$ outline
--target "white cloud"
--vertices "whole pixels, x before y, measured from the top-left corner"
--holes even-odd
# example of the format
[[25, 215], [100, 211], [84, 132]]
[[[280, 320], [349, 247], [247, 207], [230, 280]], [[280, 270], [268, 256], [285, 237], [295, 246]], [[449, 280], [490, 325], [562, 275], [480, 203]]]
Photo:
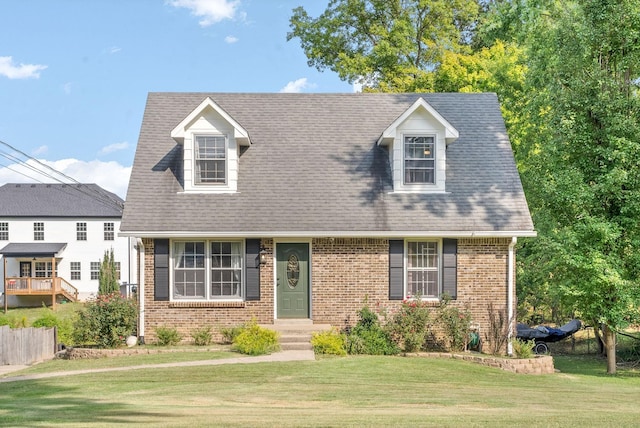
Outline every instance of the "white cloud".
[[200, 26], [205, 27], [219, 22], [226, 19], [232, 19], [236, 17], [237, 12], [237, 8], [240, 4], [240, 0], [168, 0], [169, 5], [179, 8], [185, 8], [190, 10], [192, 15], [203, 18], [199, 22]]
[[48, 152], [48, 146], [44, 145], [43, 145], [32, 151], [33, 156], [34, 155], [39, 155], [44, 154]]
[[5, 56], [0, 58], [0, 74], [10, 79], [16, 79], [37, 78], [41, 77], [39, 71], [43, 70], [48, 67], [44, 65], [26, 64], [15, 65], [11, 56]]
[[113, 46], [107, 51], [111, 54], [114, 54], [120, 52], [122, 49], [119, 47]]
[[73, 86], [72, 82], [68, 82], [64, 84], [62, 88], [63, 88], [64, 93], [67, 95], [71, 94]]
[[231, 44], [238, 42], [239, 39], [237, 37], [233, 36], [226, 36], [224, 40], [225, 40], [226, 43]]
[[294, 81], [288, 82], [286, 86], [282, 88], [279, 92], [284, 93], [297, 93], [301, 92], [305, 89], [312, 89], [317, 85], [308, 83], [307, 78], [301, 78]]
[[[39, 160], [44, 164], [71, 177], [81, 183], [94, 183], [118, 195], [124, 199], [126, 195], [127, 188], [131, 172], [131, 167], [126, 167], [116, 162], [104, 162], [97, 160], [87, 162], [75, 159], [64, 159], [55, 161]], [[0, 167], [0, 184], [10, 183], [29, 183], [38, 182], [53, 183], [58, 181], [52, 178], [39, 174], [24, 166], [14, 164], [9, 167]], [[28, 165], [65, 182], [68, 181], [37, 164], [34, 160], [28, 160]]]
[[127, 149], [129, 147], [129, 143], [127, 142], [123, 142], [119, 143], [114, 143], [101, 148], [98, 154], [101, 155], [108, 154], [116, 151], [123, 150]]

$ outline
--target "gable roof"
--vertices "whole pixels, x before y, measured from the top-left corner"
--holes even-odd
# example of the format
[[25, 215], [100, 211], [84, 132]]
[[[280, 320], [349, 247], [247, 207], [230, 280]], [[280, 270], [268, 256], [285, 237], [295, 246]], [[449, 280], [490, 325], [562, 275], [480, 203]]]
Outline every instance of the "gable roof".
[[[149, 93], [128, 190], [121, 231], [128, 235], [157, 237], [164, 236], [307, 237], [313, 236], [394, 237], [427, 236], [531, 236], [535, 234], [496, 94], [313, 94]], [[231, 194], [184, 194], [182, 180], [183, 148], [171, 136], [171, 131], [209, 97], [251, 136], [252, 145], [239, 156], [238, 192]], [[411, 194], [393, 193], [388, 149], [377, 144], [382, 133], [422, 98], [458, 133], [460, 137], [448, 146], [446, 154], [446, 192], [438, 194]]]
[[98, 217], [117, 218], [121, 217], [124, 201], [113, 193], [107, 191], [95, 184], [51, 184], [11, 183], [0, 186], [0, 217]]

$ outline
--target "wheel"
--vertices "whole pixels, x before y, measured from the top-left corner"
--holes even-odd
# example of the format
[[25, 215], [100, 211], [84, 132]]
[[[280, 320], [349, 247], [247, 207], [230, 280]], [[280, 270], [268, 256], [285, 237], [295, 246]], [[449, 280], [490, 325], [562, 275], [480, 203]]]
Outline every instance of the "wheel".
[[546, 343], [542, 342], [538, 342], [534, 347], [534, 350], [535, 354], [547, 354], [549, 351], [549, 349]]

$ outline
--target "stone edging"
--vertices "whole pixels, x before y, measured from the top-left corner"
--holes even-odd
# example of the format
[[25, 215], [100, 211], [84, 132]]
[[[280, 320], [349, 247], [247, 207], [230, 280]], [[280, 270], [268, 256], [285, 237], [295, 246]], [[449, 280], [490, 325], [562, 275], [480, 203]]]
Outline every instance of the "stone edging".
[[444, 358], [450, 358], [468, 361], [487, 366], [501, 369], [507, 371], [520, 374], [554, 374], [555, 370], [552, 357], [548, 355], [541, 355], [527, 359], [519, 359], [476, 354], [461, 354], [439, 353], [411, 353], [404, 356], [411, 357]]
[[[145, 347], [137, 347], [127, 348], [109, 349], [69, 347], [64, 351], [58, 353], [58, 357], [60, 358], [72, 360], [79, 359], [95, 359], [131, 355], [159, 354], [164, 353], [168, 353], [187, 352], [185, 349], [156, 349]], [[222, 347], [212, 348], [210, 347], [189, 349], [188, 352], [207, 352], [220, 351], [224, 350], [226, 348]]]

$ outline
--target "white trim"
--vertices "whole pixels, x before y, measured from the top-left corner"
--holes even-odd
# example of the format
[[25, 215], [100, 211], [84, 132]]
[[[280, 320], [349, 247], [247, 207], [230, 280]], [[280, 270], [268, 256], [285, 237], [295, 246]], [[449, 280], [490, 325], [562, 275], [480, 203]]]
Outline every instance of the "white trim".
[[138, 269], [140, 282], [137, 287], [138, 295], [139, 313], [138, 338], [144, 338], [145, 332], [145, 289], [146, 285], [145, 280], [145, 269], [146, 265], [145, 256], [145, 245], [139, 237], [136, 241], [137, 248], [139, 253], [139, 259], [141, 263], [142, 267]]
[[443, 291], [442, 265], [443, 263], [443, 244], [441, 238], [413, 238], [413, 239], [404, 239], [403, 269], [404, 275], [404, 296], [413, 296], [409, 289], [409, 281], [408, 274], [409, 270], [408, 263], [408, 243], [413, 242], [435, 242], [438, 262], [438, 265], [436, 269], [438, 277], [438, 294], [436, 297], [430, 296], [421, 296], [421, 300], [428, 301], [439, 301]]
[[397, 128], [412, 114], [420, 107], [424, 108], [429, 114], [445, 128], [445, 138], [447, 144], [459, 138], [459, 132], [441, 115], [426, 101], [422, 98], [419, 98], [413, 105], [403, 112], [403, 114], [397, 118], [394, 122], [387, 127], [379, 138], [377, 144], [381, 145], [386, 143], [395, 139]]
[[507, 312], [509, 327], [508, 333], [507, 350], [508, 355], [513, 355], [513, 347], [511, 342], [513, 330], [513, 326], [515, 319], [513, 311], [514, 303], [513, 293], [515, 289], [514, 278], [514, 274], [515, 252], [514, 248], [517, 242], [517, 237], [513, 237], [508, 248], [508, 285], [507, 308]]
[[[281, 239], [330, 238], [408, 238], [436, 238], [440, 237], [455, 238], [501, 238], [524, 237], [536, 237], [538, 233], [534, 230], [479, 231], [445, 230], [423, 231], [345, 231], [338, 230], [332, 231], [265, 231], [257, 231], [211, 232], [204, 235], [207, 239], [220, 238], [236, 238], [241, 235], [244, 239], [251, 238], [261, 238], [268, 237]], [[203, 237], [203, 231], [130, 231], [118, 233], [118, 236], [124, 236], [155, 238], [173, 238], [177, 239]]]

